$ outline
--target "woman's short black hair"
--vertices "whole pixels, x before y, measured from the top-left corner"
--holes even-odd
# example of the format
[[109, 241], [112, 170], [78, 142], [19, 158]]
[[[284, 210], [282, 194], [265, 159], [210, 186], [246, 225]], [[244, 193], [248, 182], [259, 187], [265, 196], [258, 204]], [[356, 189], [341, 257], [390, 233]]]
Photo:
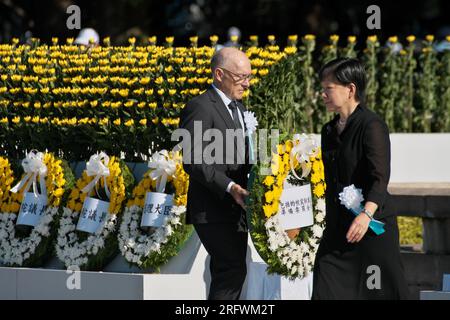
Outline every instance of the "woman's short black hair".
[[337, 58], [327, 63], [323, 66], [319, 72], [319, 78], [321, 82], [327, 78], [331, 76], [331, 80], [336, 82], [342, 85], [347, 85], [353, 83], [356, 87], [356, 97], [358, 102], [364, 102], [365, 97], [366, 81], [366, 75], [365, 70], [363, 64], [359, 60], [351, 58]]

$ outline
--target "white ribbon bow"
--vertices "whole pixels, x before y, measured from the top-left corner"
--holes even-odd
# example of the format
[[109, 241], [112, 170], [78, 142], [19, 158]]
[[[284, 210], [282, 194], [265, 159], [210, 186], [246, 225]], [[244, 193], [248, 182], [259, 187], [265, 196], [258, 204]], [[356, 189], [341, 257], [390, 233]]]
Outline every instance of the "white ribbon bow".
[[[290, 158], [290, 165], [292, 174], [298, 179], [300, 180], [305, 177], [309, 174], [311, 170], [310, 166], [307, 165], [309, 161], [310, 157], [315, 157], [318, 153], [318, 145], [316, 140], [313, 135], [308, 135], [304, 134], [295, 134], [292, 141], [294, 145], [291, 151]], [[302, 174], [300, 179], [295, 172], [294, 164], [294, 158], [300, 163], [302, 170]]]
[[148, 163], [148, 167], [151, 169], [155, 169], [148, 174], [152, 180], [157, 180], [156, 191], [159, 192], [164, 192], [167, 180], [169, 176], [175, 177], [174, 176], [176, 169], [176, 161], [169, 158], [169, 154], [166, 149], [153, 154], [151, 158]]
[[22, 161], [22, 166], [26, 175], [22, 178], [20, 182], [9, 191], [16, 193], [22, 188], [25, 183], [27, 183], [24, 190], [24, 193], [28, 192], [32, 183], [33, 187], [33, 192], [36, 197], [40, 196], [37, 191], [37, 176], [39, 176], [39, 179], [41, 195], [47, 196], [46, 186], [45, 181], [45, 177], [47, 174], [47, 168], [44, 162], [44, 154], [35, 150], [31, 150]]
[[[103, 176], [104, 182], [104, 187], [106, 195], [110, 199], [110, 194], [109, 190], [107, 186], [107, 178], [110, 174], [108, 166], [109, 162], [109, 158], [107, 154], [103, 152], [101, 152], [91, 156], [89, 160], [86, 164], [86, 171], [88, 176], [96, 176], [93, 180], [81, 190], [84, 193], [90, 193], [95, 186], [97, 189], [97, 183]], [[98, 191], [96, 188], [97, 193], [98, 195]]]

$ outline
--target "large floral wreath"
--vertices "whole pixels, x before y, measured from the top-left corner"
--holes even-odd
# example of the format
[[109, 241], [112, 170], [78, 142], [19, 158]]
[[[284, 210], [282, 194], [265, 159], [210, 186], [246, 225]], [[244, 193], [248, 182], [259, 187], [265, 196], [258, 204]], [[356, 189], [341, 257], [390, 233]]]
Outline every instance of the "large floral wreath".
[[[70, 193], [67, 205], [63, 210], [57, 237], [56, 250], [57, 257], [69, 268], [77, 267], [83, 270], [101, 270], [117, 253], [117, 216], [121, 211], [129, 190], [133, 186], [134, 179], [125, 163], [114, 156], [110, 158], [102, 152], [91, 157], [85, 170]], [[87, 196], [94, 196], [99, 199], [109, 202], [109, 212], [102, 227], [99, 227], [95, 233], [91, 234], [82, 231], [76, 230], [78, 220], [85, 200]]]
[[[13, 188], [14, 174], [8, 159], [0, 157], [0, 263], [9, 266], [17, 266], [36, 267], [41, 266], [53, 253], [52, 243], [56, 236], [58, 220], [58, 210], [65, 192], [73, 186], [75, 179], [67, 163], [50, 153], [43, 153], [31, 151], [23, 161], [23, 168], [25, 172], [17, 185]], [[25, 192], [38, 192], [37, 186], [43, 194], [46, 190], [47, 205], [36, 227], [21, 226], [16, 228], [16, 223]], [[36, 178], [42, 179], [42, 185], [33, 180], [36, 172]]]
[[[324, 195], [326, 187], [324, 180], [324, 170], [321, 158], [321, 151], [312, 136], [303, 135], [294, 135], [293, 140], [286, 140], [277, 146], [277, 150], [273, 153], [270, 167], [260, 164], [253, 167], [249, 183], [250, 195], [248, 201], [249, 220], [252, 227], [250, 232], [256, 249], [267, 264], [269, 273], [275, 273], [292, 278], [303, 278], [311, 273], [319, 243], [325, 226], [325, 202]], [[295, 237], [289, 235], [281, 226], [278, 215], [280, 200], [286, 179], [293, 185], [311, 184], [313, 207], [314, 224], [310, 227], [302, 228]], [[261, 175], [262, 169], [267, 169], [270, 175]]]
[[[125, 210], [119, 232], [119, 247], [122, 254], [128, 262], [143, 269], [152, 268], [156, 271], [172, 257], [177, 254], [192, 232], [192, 227], [184, 223], [184, 217], [186, 210], [188, 183], [188, 176], [183, 169], [180, 152], [168, 152], [164, 150], [153, 155], [149, 163], [151, 169], [146, 173], [141, 181], [135, 188], [132, 195], [133, 199], [129, 201]], [[146, 193], [153, 191], [162, 191], [160, 186], [156, 186], [166, 179], [165, 193], [174, 193], [173, 204], [171, 211], [164, 221], [162, 227], [145, 231], [140, 226]]]

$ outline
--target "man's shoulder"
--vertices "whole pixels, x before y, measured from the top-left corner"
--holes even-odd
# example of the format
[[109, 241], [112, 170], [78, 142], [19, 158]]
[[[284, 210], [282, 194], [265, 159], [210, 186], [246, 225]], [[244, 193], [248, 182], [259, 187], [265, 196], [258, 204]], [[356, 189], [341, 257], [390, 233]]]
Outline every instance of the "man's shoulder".
[[187, 103], [188, 105], [191, 104], [196, 105], [201, 104], [207, 104], [211, 102], [211, 98], [214, 93], [214, 89], [210, 88], [209, 88], [199, 95], [193, 98]]
[[187, 117], [188, 115], [197, 114], [207, 114], [210, 109], [210, 104], [212, 103], [210, 90], [214, 90], [213, 89], [209, 89], [207, 90], [201, 94], [193, 98], [187, 102], [181, 113], [181, 118]]

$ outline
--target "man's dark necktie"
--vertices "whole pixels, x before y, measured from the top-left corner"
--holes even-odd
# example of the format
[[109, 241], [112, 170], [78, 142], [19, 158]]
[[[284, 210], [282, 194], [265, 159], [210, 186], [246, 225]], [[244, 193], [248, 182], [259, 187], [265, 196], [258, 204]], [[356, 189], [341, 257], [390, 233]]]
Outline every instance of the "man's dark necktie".
[[[236, 101], [232, 101], [231, 103], [230, 101], [229, 108], [231, 109], [233, 118], [234, 126], [235, 124], [236, 129], [240, 129], [245, 130], [245, 128], [243, 128], [239, 119], [238, 103]], [[248, 150], [248, 138], [246, 135], [244, 138], [244, 144], [243, 146], [245, 150]], [[249, 159], [248, 160], [249, 155], [247, 151], [241, 150], [242, 153], [245, 153], [245, 163], [248, 163]]]
[[231, 101], [229, 105], [230, 110], [231, 108], [233, 120], [235, 125], [236, 129], [242, 129], [242, 127], [239, 119], [238, 110], [238, 106], [236, 102], [237, 101]]

